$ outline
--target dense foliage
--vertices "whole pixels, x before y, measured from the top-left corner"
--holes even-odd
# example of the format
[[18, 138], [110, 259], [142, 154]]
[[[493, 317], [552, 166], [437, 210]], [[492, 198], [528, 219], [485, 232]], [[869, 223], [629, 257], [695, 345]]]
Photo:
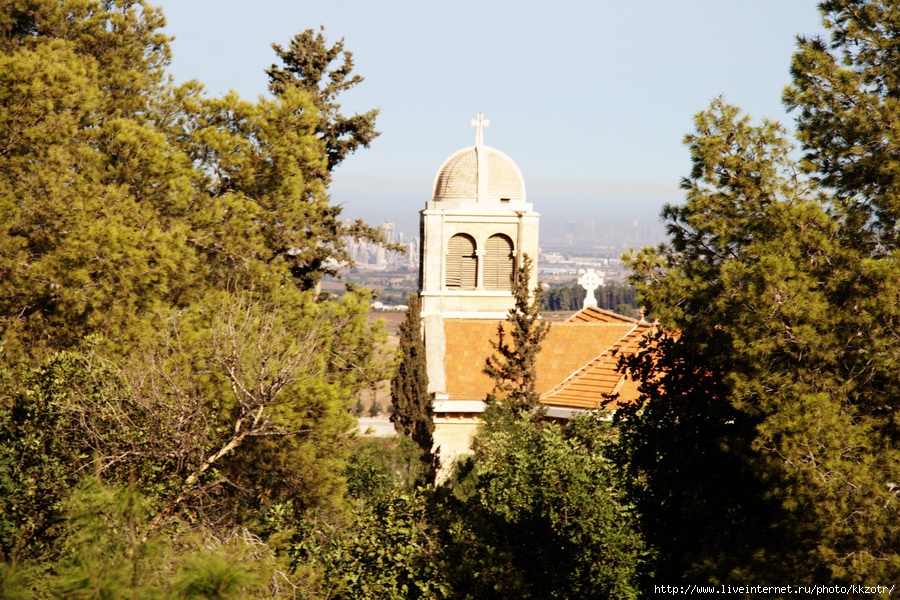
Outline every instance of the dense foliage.
[[755, 125], [736, 108], [717, 100], [695, 119], [695, 132], [687, 137], [694, 168], [684, 183], [686, 203], [664, 209], [670, 242], [630, 255], [638, 297], [671, 334], [662, 334], [655, 349], [632, 364], [642, 372], [644, 400], [621, 414], [624, 458], [649, 539], [658, 553], [657, 572], [672, 581], [723, 582], [761, 580], [789, 583], [845, 583], [863, 580], [894, 581], [900, 576], [900, 539], [894, 526], [900, 507], [895, 487], [900, 475], [900, 382], [898, 378], [900, 270], [897, 266], [896, 155], [897, 40], [900, 17], [892, 4], [869, 0], [836, 0], [821, 3], [831, 40], [801, 38], [792, 64], [793, 82], [785, 92], [785, 104], [795, 111], [804, 158], [797, 164], [787, 132], [774, 122]]
[[456, 466], [454, 478], [435, 495], [441, 510], [436, 516], [449, 560], [444, 571], [454, 587], [456, 598], [632, 598], [638, 595], [638, 578], [644, 570], [644, 544], [634, 524], [634, 514], [609, 455], [616, 434], [599, 413], [572, 420], [563, 427], [544, 420], [537, 391], [535, 362], [550, 326], [541, 317], [542, 286], [530, 287], [531, 259], [525, 254], [513, 282], [514, 305], [498, 328], [498, 340], [490, 340], [494, 352], [486, 363], [484, 372], [494, 380], [494, 391], [488, 396], [483, 425], [473, 443], [473, 454]]
[[[346, 86], [316, 90], [304, 72], [279, 86], [274, 98], [246, 101], [233, 94], [211, 99], [197, 81], [174, 87], [164, 73], [170, 57], [161, 11], [136, 0], [13, 0], [0, 7], [0, 260], [0, 544], [4, 592], [15, 580], [33, 596], [130, 597], [154, 586], [137, 574], [162, 569], [184, 597], [246, 597], [252, 588], [278, 589], [276, 549], [298, 519], [312, 511], [339, 512], [344, 501], [348, 437], [355, 424], [349, 411], [359, 391], [380, 378], [386, 366], [377, 351], [385, 335], [367, 321], [369, 297], [357, 291], [335, 300], [314, 292], [319, 279], [346, 258], [345, 236], [379, 237], [364, 224], [341, 225], [340, 208], [328, 203], [330, 121], [340, 120], [341, 136], [354, 136], [356, 120], [339, 116], [337, 96]], [[321, 35], [303, 50], [334, 60]], [[362, 138], [374, 138], [373, 112], [360, 123]], [[268, 570], [265, 578], [243, 576], [262, 564]], [[247, 553], [222, 549], [239, 539]], [[339, 70], [358, 83], [346, 60]], [[116, 511], [82, 509], [105, 503]]]
[[[274, 64], [266, 71], [270, 81], [269, 89], [277, 96], [281, 96], [293, 89], [301, 89], [307, 92], [322, 117], [317, 125], [317, 133], [324, 142], [328, 171], [332, 170], [349, 155], [361, 147], [367, 147], [380, 133], [374, 128], [378, 110], [373, 109], [363, 114], [346, 117], [339, 112], [341, 106], [337, 101], [340, 95], [363, 81], [363, 77], [353, 72], [352, 52], [344, 50], [343, 39], [329, 47], [321, 28], [319, 32], [309, 29], [295, 36], [286, 49], [277, 44], [272, 45], [282, 64]], [[338, 66], [331, 65], [340, 59]]]
[[[453, 478], [436, 489], [410, 487], [412, 471], [418, 462], [416, 449], [411, 448], [405, 461], [394, 458], [375, 442], [352, 462], [351, 487], [355, 492], [354, 526], [336, 529], [320, 524], [294, 548], [305, 565], [314, 565], [324, 574], [311, 596], [348, 598], [636, 598], [646, 553], [636, 528], [634, 511], [624, 498], [624, 489], [607, 454], [613, 434], [610, 424], [592, 416], [563, 428], [555, 424], [537, 424], [524, 414], [487, 428], [476, 438], [474, 455], [459, 466]], [[389, 465], [387, 469], [372, 468], [378, 464]]]
[[460, 466], [455, 479], [437, 496], [444, 501], [439, 516], [449, 558], [446, 568], [450, 580], [454, 582], [457, 598], [637, 598], [639, 577], [644, 567], [644, 544], [634, 522], [635, 513], [627, 501], [612, 462], [607, 457], [614, 432], [598, 415], [578, 418], [564, 428], [554, 423], [535, 423], [528, 414], [522, 414], [509, 419], [490, 421], [475, 441], [473, 457]]

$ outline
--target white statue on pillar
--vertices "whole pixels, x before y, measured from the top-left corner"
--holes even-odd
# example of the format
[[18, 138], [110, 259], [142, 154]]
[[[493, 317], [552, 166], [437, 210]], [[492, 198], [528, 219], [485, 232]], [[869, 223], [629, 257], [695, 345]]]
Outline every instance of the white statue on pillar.
[[603, 279], [592, 269], [588, 269], [584, 275], [577, 281], [586, 291], [586, 296], [583, 303], [583, 308], [594, 307], [595, 309], [598, 305], [594, 292], [599, 286], [603, 285]]

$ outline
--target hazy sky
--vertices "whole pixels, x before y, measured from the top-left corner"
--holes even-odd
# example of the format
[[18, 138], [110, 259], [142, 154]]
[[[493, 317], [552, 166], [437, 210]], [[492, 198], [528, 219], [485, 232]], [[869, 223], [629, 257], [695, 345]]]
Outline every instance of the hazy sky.
[[347, 216], [364, 218], [374, 225], [388, 218], [407, 234], [417, 232], [418, 212], [430, 198], [434, 174], [448, 155], [475, 142], [469, 120], [482, 111], [490, 121], [484, 142], [512, 156], [524, 174], [528, 199], [542, 215], [542, 228], [551, 231], [570, 218], [590, 218], [598, 222], [654, 222], [663, 203], [681, 201], [678, 183], [689, 171], [689, 158], [681, 138], [692, 129], [692, 116], [719, 94], [756, 116], [789, 121], [780, 102], [797, 34], [814, 35], [822, 31], [816, 4], [808, 0], [690, 0], [476, 1], [220, 0], [157, 0], [168, 18], [167, 32], [175, 36], [171, 71], [176, 80], [199, 79], [214, 96], [233, 90], [249, 100], [267, 92], [264, 70], [276, 60], [271, 43], [286, 45], [295, 33], [323, 25], [329, 41], [343, 37], [365, 82], [343, 97], [344, 114], [379, 107], [378, 129], [383, 132], [370, 148], [349, 157], [336, 173], [331, 195]]

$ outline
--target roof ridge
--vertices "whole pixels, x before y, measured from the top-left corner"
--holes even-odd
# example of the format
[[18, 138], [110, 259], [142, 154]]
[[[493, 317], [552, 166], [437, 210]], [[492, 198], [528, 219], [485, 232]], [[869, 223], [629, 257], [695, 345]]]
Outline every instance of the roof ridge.
[[611, 310], [601, 308], [597, 306], [587, 306], [577, 311], [564, 322], [576, 322], [575, 319], [584, 313], [596, 312], [608, 317], [614, 317], [625, 323], [631, 323], [638, 324], [642, 321], [615, 312]]

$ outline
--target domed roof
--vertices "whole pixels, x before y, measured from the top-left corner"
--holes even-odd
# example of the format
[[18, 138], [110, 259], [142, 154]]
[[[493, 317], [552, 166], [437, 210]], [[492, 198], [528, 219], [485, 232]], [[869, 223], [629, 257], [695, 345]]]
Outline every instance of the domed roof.
[[495, 203], [525, 203], [525, 187], [522, 175], [516, 164], [505, 153], [482, 144], [482, 124], [487, 124], [479, 114], [479, 120], [472, 123], [478, 125], [475, 146], [464, 148], [451, 155], [442, 165], [435, 178], [433, 200], [463, 200]]

